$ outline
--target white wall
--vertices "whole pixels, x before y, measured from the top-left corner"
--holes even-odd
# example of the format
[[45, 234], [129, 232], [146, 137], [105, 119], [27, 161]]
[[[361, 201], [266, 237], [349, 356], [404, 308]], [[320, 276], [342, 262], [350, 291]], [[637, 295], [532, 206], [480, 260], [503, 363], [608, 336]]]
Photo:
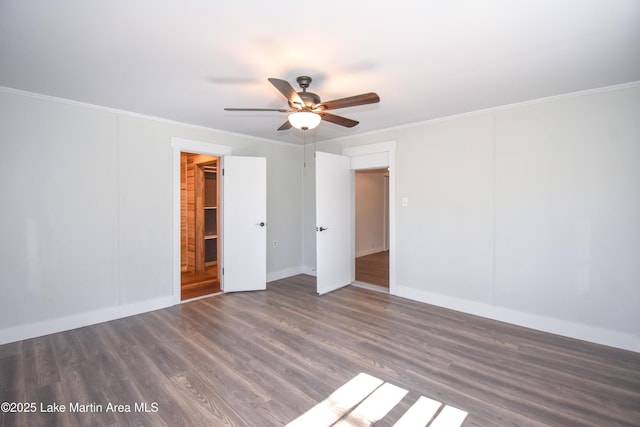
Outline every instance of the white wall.
[[235, 155], [267, 156], [268, 192], [268, 243], [278, 239], [278, 248], [267, 247], [267, 273], [272, 278], [302, 271], [302, 182], [301, 147], [262, 140], [85, 105], [3, 89], [0, 93], [0, 227], [0, 343], [6, 342], [170, 305], [173, 301], [172, 216], [172, 159], [171, 136], [231, 146]]
[[[318, 150], [339, 153], [344, 147], [396, 140], [397, 294], [403, 296], [561, 334], [640, 351], [640, 85], [603, 91], [572, 95], [318, 144]], [[307, 148], [307, 168], [301, 170], [301, 147], [271, 142], [8, 91], [0, 91], [0, 294], [0, 343], [15, 340], [46, 329], [67, 327], [167, 305], [172, 299], [172, 233], [171, 136], [233, 146], [233, 154], [268, 157], [268, 271], [272, 277], [298, 271], [302, 264], [310, 274], [315, 266], [315, 210], [313, 152]], [[410, 200], [405, 208], [399, 204], [401, 196]], [[278, 249], [269, 245], [278, 239]]]
[[[542, 100], [319, 144], [319, 150], [337, 152], [343, 147], [396, 140], [397, 214], [397, 295], [547, 331], [619, 347], [640, 351], [640, 88], [639, 84]], [[400, 206], [401, 197], [408, 197], [408, 207]]]
[[507, 110], [495, 114], [495, 273], [495, 304], [511, 308], [635, 335], [640, 342], [640, 87]]
[[385, 186], [388, 185], [388, 181], [385, 177], [386, 171], [374, 170], [376, 171], [356, 171], [355, 176], [355, 245], [356, 257], [363, 256], [383, 251], [385, 250], [385, 233], [386, 218], [385, 205], [387, 202], [385, 190]]

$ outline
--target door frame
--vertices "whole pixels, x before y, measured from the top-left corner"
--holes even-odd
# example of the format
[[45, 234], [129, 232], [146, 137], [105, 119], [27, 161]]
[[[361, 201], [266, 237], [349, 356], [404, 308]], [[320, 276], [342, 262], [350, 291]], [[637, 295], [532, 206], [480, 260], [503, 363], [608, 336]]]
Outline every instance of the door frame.
[[[389, 293], [396, 296], [396, 201], [396, 173], [395, 169], [396, 157], [396, 141], [388, 141], [386, 142], [343, 148], [342, 154], [351, 158], [351, 171], [381, 168], [388, 168], [389, 174], [389, 204], [388, 208], [389, 236]], [[351, 216], [353, 232], [351, 238], [351, 244], [355, 255], [355, 172], [352, 172], [352, 214]], [[352, 282], [355, 282], [355, 256], [351, 258], [352, 267]]]
[[[224, 156], [231, 155], [233, 149], [229, 146], [221, 145], [200, 141], [176, 137], [171, 137], [172, 157], [172, 263], [173, 270], [172, 273], [172, 297], [174, 304], [181, 304], [181, 279], [180, 222], [180, 154], [182, 152], [210, 155], [219, 157], [219, 168], [223, 168]], [[224, 188], [224, 179], [221, 177], [220, 189], [222, 198]], [[220, 212], [220, 223], [217, 227], [222, 227], [223, 217], [223, 212]], [[224, 254], [219, 254], [219, 265], [222, 265]], [[221, 287], [223, 286], [223, 277], [220, 275]]]

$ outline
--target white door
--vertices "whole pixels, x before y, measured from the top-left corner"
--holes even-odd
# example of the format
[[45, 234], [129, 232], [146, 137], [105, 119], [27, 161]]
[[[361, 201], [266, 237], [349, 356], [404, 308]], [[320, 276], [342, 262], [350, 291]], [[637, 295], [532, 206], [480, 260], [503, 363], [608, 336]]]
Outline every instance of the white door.
[[316, 152], [316, 252], [317, 290], [318, 294], [323, 294], [347, 285], [351, 283], [352, 277], [351, 261], [353, 257], [352, 226], [352, 211], [351, 207], [352, 195], [352, 181], [349, 157], [321, 152]]
[[223, 267], [223, 292], [263, 290], [266, 288], [266, 158], [252, 157], [224, 156], [223, 161], [223, 251], [222, 255]]

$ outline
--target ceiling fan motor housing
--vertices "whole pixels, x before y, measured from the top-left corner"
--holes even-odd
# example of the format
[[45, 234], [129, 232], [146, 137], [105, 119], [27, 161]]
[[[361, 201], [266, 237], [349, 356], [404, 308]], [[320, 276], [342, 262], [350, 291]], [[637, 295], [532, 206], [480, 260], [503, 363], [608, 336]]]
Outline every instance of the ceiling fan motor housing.
[[[296, 78], [297, 82], [302, 89], [302, 91], [297, 93], [303, 102], [305, 109], [313, 110], [313, 109], [322, 102], [320, 98], [317, 94], [310, 92], [305, 91], [310, 85], [312, 78], [307, 76], [300, 76]], [[289, 103], [290, 107], [295, 108], [299, 108], [299, 106], [292, 104], [290, 100]]]
[[[308, 109], [314, 109], [321, 101], [320, 97], [316, 94], [311, 92], [298, 92], [298, 94]], [[295, 108], [295, 106], [290, 103], [291, 108]]]

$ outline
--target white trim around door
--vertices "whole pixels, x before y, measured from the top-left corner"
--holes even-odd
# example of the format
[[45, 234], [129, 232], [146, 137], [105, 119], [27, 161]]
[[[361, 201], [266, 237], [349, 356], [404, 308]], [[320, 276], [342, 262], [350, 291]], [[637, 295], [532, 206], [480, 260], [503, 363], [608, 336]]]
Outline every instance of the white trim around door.
[[[396, 149], [396, 141], [385, 142], [344, 148], [342, 154], [351, 158], [351, 168], [353, 171], [379, 168], [388, 168], [389, 172], [389, 274], [389, 293], [396, 296], [396, 187], [396, 173], [395, 169]], [[352, 265], [353, 276], [352, 280], [355, 280], [355, 259], [351, 259]], [[355, 254], [355, 234], [351, 238]], [[355, 203], [355, 198], [352, 202], [352, 207], [354, 210]], [[352, 215], [353, 219], [355, 222], [355, 215]], [[355, 225], [353, 229], [355, 233]]]
[[181, 296], [180, 287], [181, 283], [180, 252], [180, 153], [184, 152], [211, 155], [220, 157], [222, 162], [224, 161], [223, 156], [231, 155], [232, 151], [232, 147], [177, 137], [171, 137], [172, 157], [172, 222], [173, 232], [172, 251], [173, 275], [172, 279], [173, 287], [172, 299], [175, 304], [181, 304]]

